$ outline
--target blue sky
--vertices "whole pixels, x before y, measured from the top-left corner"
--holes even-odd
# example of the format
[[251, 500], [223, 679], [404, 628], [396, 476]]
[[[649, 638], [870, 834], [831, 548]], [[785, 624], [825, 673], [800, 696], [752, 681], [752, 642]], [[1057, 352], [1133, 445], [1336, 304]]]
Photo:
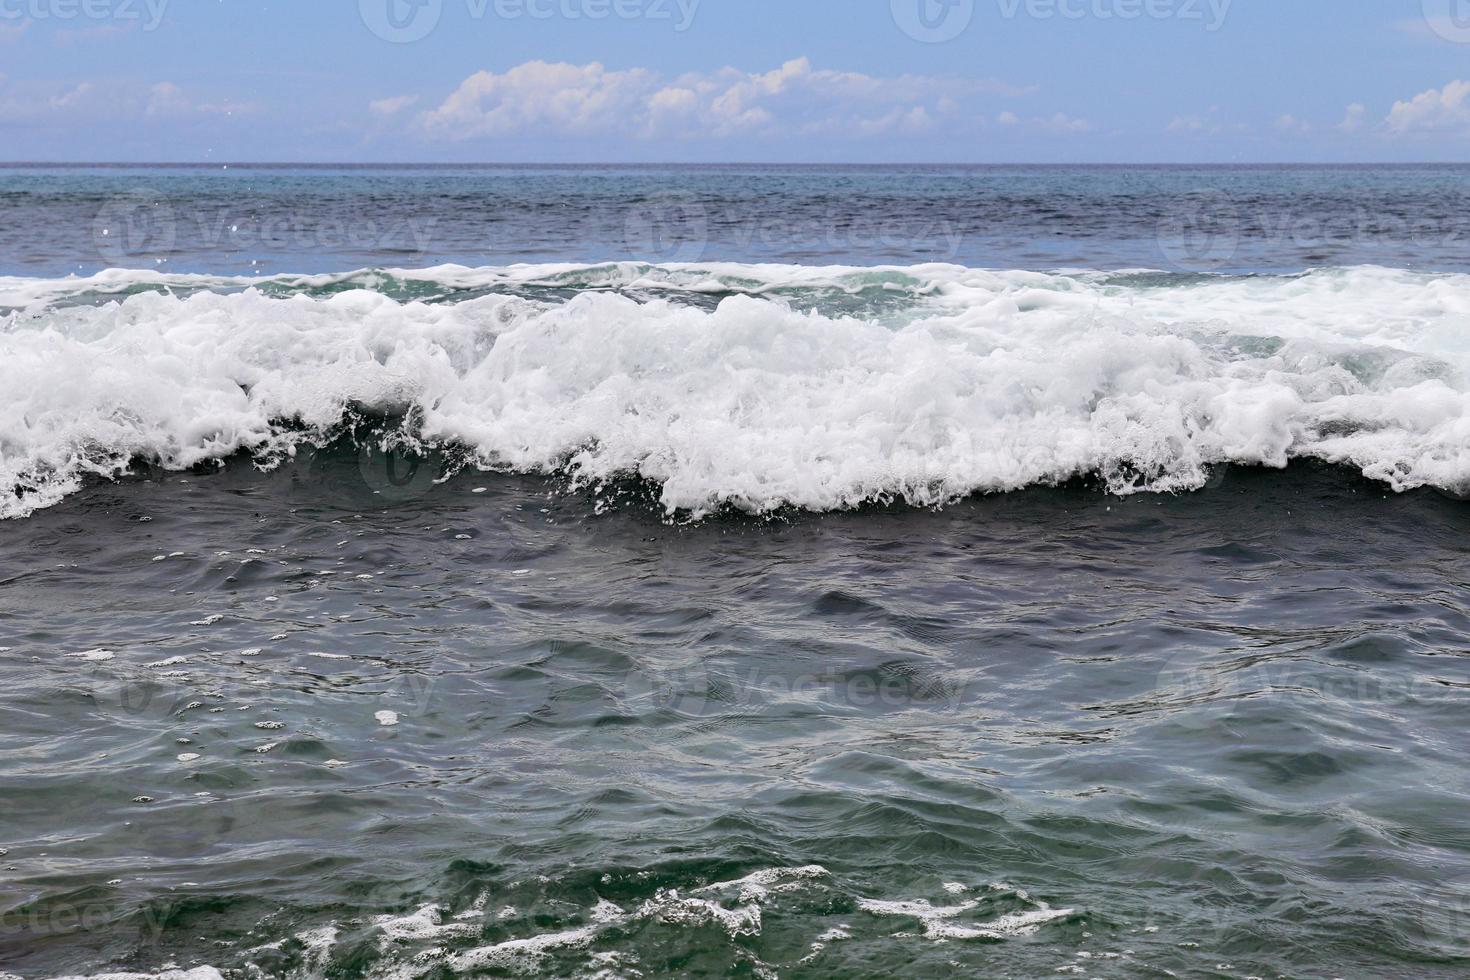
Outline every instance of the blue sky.
[[1025, 162], [1440, 161], [1470, 159], [1470, 0], [574, 0], [0, 0], [0, 159], [78, 161], [846, 161]]

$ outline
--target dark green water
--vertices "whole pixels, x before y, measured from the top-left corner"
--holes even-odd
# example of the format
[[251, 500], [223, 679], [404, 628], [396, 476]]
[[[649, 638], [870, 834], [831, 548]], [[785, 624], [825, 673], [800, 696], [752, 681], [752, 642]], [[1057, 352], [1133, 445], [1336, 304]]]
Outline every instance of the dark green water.
[[[0, 168], [0, 980], [129, 975], [167, 980], [433, 980], [486, 976], [613, 978], [1470, 978], [1470, 279], [1464, 246], [1470, 167], [1422, 167]], [[442, 460], [383, 455], [384, 438], [483, 464], [440, 482]]]
[[1463, 977], [1470, 971], [1470, 864], [1464, 722], [1470, 672], [1466, 505], [1433, 492], [1397, 497], [1344, 472], [1302, 464], [1283, 474], [1234, 469], [1200, 495], [1117, 499], [1083, 486], [969, 500], [939, 513], [898, 508], [767, 521], [730, 517], [674, 528], [630, 503], [603, 515], [540, 479], [465, 475], [432, 487], [433, 467], [336, 447], [267, 476], [240, 462], [217, 474], [169, 474], [86, 490], [56, 508], [0, 525], [0, 758], [5, 798], [0, 834], [0, 965], [23, 978], [214, 968], [230, 977], [701, 976]]

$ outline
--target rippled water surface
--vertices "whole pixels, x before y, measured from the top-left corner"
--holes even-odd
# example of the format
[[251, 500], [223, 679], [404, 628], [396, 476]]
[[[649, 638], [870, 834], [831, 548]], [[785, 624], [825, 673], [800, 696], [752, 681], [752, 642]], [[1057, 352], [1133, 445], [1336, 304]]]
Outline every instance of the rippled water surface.
[[1470, 282], [1460, 226], [1470, 184], [1467, 168], [0, 168], [0, 980], [111, 976], [166, 980], [405, 980], [517, 975], [594, 978], [1463, 978], [1470, 975]]
[[1200, 495], [1117, 499], [1082, 486], [971, 500], [940, 512], [900, 509], [672, 526], [630, 497], [606, 515], [543, 479], [463, 475], [435, 487], [435, 465], [336, 446], [267, 476], [238, 461], [219, 474], [166, 474], [93, 488], [25, 521], [0, 523], [1, 755], [7, 797], [0, 962], [24, 977], [210, 967], [238, 975], [433, 976], [451, 974], [841, 976], [1462, 976], [1470, 969], [1470, 842], [1464, 769], [1470, 510], [1433, 491], [1386, 500], [1384, 489], [1333, 469], [1300, 466], [1285, 474], [1232, 469]]
[[248, 165], [48, 167], [0, 164], [0, 271], [63, 275], [116, 267], [223, 273], [327, 273], [368, 266], [503, 265], [515, 262], [729, 261], [865, 265], [943, 261], [988, 268], [1161, 269], [1188, 272], [1299, 272], [1305, 268], [1365, 264], [1440, 271], [1469, 271], [1470, 166], [806, 166], [746, 165], [293, 167]]

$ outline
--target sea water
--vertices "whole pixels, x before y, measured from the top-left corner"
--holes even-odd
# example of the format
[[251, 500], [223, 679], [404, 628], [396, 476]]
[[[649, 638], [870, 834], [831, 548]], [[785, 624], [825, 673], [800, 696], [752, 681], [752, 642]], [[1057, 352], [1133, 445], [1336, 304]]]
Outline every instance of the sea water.
[[1470, 675], [1470, 267], [1459, 226], [1470, 168], [176, 168], [0, 169], [0, 973], [22, 977], [911, 976], [1460, 977], [1470, 970], [1470, 855], [1464, 723]]

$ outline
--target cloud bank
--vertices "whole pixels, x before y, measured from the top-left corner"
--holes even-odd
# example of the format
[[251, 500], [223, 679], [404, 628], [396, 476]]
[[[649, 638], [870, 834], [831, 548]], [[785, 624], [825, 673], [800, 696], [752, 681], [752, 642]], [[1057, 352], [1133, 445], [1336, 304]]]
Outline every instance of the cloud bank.
[[[991, 80], [941, 78], [912, 75], [885, 78], [859, 73], [815, 68], [808, 58], [797, 58], [765, 73], [728, 68], [667, 78], [647, 68], [610, 69], [597, 62], [581, 65], [532, 61], [501, 72], [481, 71], [464, 80], [441, 104], [416, 114], [411, 125], [429, 139], [459, 141], [531, 133], [569, 137], [616, 135], [649, 139], [729, 139], [747, 135], [874, 137], [932, 132], [948, 125], [964, 128], [982, 127], [993, 110], [983, 104], [987, 97], [1021, 97], [1036, 91]], [[1060, 113], [1038, 121], [1040, 127], [1056, 132], [1087, 132], [1091, 124]], [[417, 97], [404, 95], [379, 100], [370, 107], [379, 116], [399, 113]]]

